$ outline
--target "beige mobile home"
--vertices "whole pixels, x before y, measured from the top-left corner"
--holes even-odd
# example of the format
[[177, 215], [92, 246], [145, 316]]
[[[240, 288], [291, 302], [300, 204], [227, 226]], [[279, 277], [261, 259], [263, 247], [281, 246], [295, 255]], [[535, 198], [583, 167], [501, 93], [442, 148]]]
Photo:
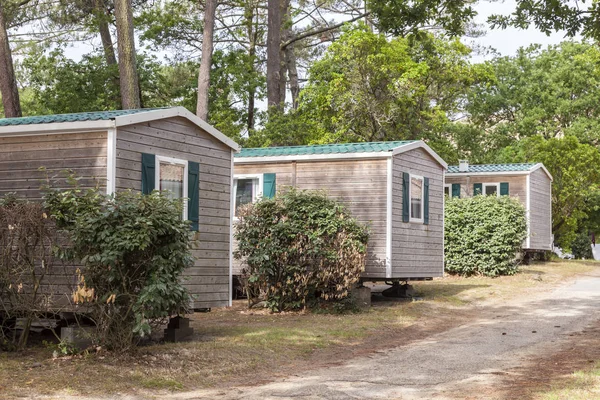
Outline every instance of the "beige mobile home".
[[[443, 276], [443, 248], [444, 244], [443, 221], [443, 178], [447, 165], [431, 148], [421, 141], [386, 142], [341, 144], [244, 149], [234, 157], [234, 185], [235, 207], [255, 200], [261, 196], [274, 196], [277, 190], [293, 187], [303, 190], [325, 190], [329, 196], [344, 202], [359, 220], [370, 225], [371, 231], [366, 268], [362, 279], [366, 281], [388, 281], [393, 282], [433, 278]], [[234, 262], [234, 274], [240, 274], [242, 266]]]
[[461, 161], [460, 165], [449, 167], [446, 176], [444, 188], [446, 195], [452, 196], [469, 197], [477, 194], [498, 196], [507, 195], [517, 198], [522, 202], [526, 209], [528, 218], [528, 235], [523, 246], [525, 250], [531, 252], [551, 250], [553, 241], [552, 230], [552, 206], [551, 191], [552, 177], [542, 163], [471, 165], [466, 161]]
[[194, 309], [230, 305], [231, 234], [230, 236], [232, 165], [233, 153], [238, 150], [238, 145], [208, 124], [183, 108], [177, 108], [112, 111], [0, 119], [0, 196], [10, 192], [34, 199], [40, 199], [40, 183], [46, 174], [38, 169], [44, 166], [51, 175], [68, 168], [81, 178], [82, 186], [92, 187], [98, 184], [110, 194], [116, 191], [129, 189], [150, 193], [153, 189], [171, 190], [176, 197], [189, 197], [184, 217], [190, 220], [195, 234], [193, 253], [196, 259], [194, 267], [187, 271], [186, 285], [195, 298]]

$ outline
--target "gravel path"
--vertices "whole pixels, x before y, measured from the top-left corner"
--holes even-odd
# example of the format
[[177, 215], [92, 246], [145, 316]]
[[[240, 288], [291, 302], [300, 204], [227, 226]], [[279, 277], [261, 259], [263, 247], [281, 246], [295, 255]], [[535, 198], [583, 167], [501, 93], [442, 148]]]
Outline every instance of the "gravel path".
[[176, 394], [168, 398], [175, 399], [212, 399], [225, 400], [242, 398], [247, 399], [429, 399], [462, 398], [468, 395], [478, 399], [478, 391], [500, 382], [503, 372], [517, 366], [540, 354], [551, 353], [573, 333], [582, 331], [587, 326], [600, 320], [600, 276], [583, 277], [552, 292], [539, 295], [533, 300], [521, 301], [517, 299], [504, 305], [487, 308], [478, 313], [482, 316], [473, 322], [427, 338], [418, 342], [376, 353], [368, 357], [358, 358], [340, 366], [314, 370], [302, 376], [296, 376], [257, 387], [240, 387], [224, 390], [207, 390]]

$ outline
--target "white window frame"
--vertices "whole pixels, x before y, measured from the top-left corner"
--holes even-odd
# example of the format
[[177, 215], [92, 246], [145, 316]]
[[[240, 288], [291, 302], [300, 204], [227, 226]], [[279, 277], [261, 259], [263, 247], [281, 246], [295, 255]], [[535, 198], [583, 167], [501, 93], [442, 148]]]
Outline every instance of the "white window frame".
[[492, 186], [496, 187], [496, 196], [499, 197], [500, 197], [500, 183], [498, 182], [494, 183], [482, 183], [482, 195], [487, 196], [488, 196], [486, 193], [486, 187], [492, 187]]
[[157, 155], [156, 154], [155, 159], [156, 168], [155, 166], [155, 189], [160, 191], [160, 163], [167, 163], [171, 164], [184, 166], [183, 183], [183, 191], [182, 195], [183, 203], [183, 208], [182, 217], [184, 221], [188, 219], [188, 203], [187, 199], [188, 189], [188, 161], [186, 160], [163, 156]]
[[[424, 223], [424, 206], [425, 200], [424, 196], [425, 182], [424, 177], [419, 175], [409, 174], [409, 219], [410, 222], [419, 223]], [[412, 218], [412, 180], [413, 178], [422, 180], [421, 193], [421, 218]]]
[[450, 184], [444, 184], [444, 195], [446, 195], [445, 190], [447, 187], [448, 189], [448, 197], [452, 197], [452, 185]]
[[238, 220], [240, 217], [235, 216], [236, 212], [236, 204], [235, 204], [237, 196], [237, 183], [238, 179], [257, 179], [257, 183], [254, 188], [255, 189], [253, 194], [252, 203], [255, 203], [263, 194], [263, 188], [264, 174], [235, 174], [233, 178], [233, 186], [232, 190], [233, 194], [233, 208], [234, 220]]

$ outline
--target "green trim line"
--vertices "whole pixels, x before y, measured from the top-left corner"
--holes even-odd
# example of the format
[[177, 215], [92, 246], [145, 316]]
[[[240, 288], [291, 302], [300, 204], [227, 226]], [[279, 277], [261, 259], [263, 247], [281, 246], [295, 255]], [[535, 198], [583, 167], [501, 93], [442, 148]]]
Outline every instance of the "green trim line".
[[169, 107], [164, 108], [153, 108], [141, 109], [119, 110], [108, 111], [88, 112], [65, 114], [60, 114], [37, 116], [32, 116], [16, 118], [0, 118], [0, 126], [34, 125], [39, 124], [89, 121], [112, 120], [120, 116], [132, 115], [150, 111], [154, 111], [162, 109], [168, 109]]
[[447, 173], [454, 173], [467, 174], [471, 173], [500, 172], [523, 172], [530, 171], [538, 163], [516, 163], [514, 164], [496, 164], [474, 165], [469, 165], [468, 171], [463, 172], [459, 170], [459, 166], [449, 166]]
[[295, 146], [268, 147], [264, 148], [245, 148], [235, 155], [236, 158], [255, 157], [293, 156], [302, 155], [340, 154], [349, 153], [389, 152], [400, 147], [417, 141], [391, 141], [387, 142], [344, 143], [338, 144]]

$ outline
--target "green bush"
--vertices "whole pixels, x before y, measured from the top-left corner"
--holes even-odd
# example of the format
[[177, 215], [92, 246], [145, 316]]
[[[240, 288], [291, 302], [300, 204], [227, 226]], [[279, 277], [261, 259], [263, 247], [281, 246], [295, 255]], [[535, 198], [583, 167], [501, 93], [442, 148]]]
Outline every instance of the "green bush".
[[515, 259], [516, 254], [521, 250], [522, 244], [527, 234], [526, 210], [518, 200], [505, 196], [500, 197], [490, 196], [476, 196], [472, 198], [454, 198], [446, 199], [445, 212], [445, 247], [446, 271], [466, 276], [473, 275], [480, 275], [493, 276], [514, 274], [518, 269], [518, 265]]
[[50, 191], [46, 196], [45, 203], [58, 227], [65, 232], [70, 241], [69, 247], [60, 252], [61, 258], [75, 260], [82, 264], [78, 286], [72, 295], [73, 302], [80, 305], [91, 314], [98, 328], [97, 339], [101, 345], [118, 350], [126, 350], [133, 346], [140, 337], [150, 334], [154, 325], [163, 322], [167, 317], [185, 312], [190, 300], [189, 295], [181, 283], [182, 272], [194, 263], [189, 248], [191, 237], [189, 223], [181, 220], [182, 202], [171, 200], [157, 192], [150, 195], [143, 195], [129, 191], [117, 193], [114, 197], [105, 195], [95, 190]]
[[587, 234], [583, 233], [579, 233], [572, 242], [571, 247], [572, 253], [575, 259], [594, 259], [592, 249], [592, 243], [590, 238]]
[[272, 311], [306, 308], [315, 299], [339, 301], [347, 297], [350, 289], [359, 279], [364, 267], [368, 238], [368, 229], [356, 221], [343, 205], [328, 198], [323, 193], [291, 190], [272, 199], [263, 199], [252, 205], [240, 208], [240, 221], [236, 224], [235, 237], [239, 245], [234, 257], [244, 261], [244, 278], [249, 299], [255, 303], [263, 299]]

